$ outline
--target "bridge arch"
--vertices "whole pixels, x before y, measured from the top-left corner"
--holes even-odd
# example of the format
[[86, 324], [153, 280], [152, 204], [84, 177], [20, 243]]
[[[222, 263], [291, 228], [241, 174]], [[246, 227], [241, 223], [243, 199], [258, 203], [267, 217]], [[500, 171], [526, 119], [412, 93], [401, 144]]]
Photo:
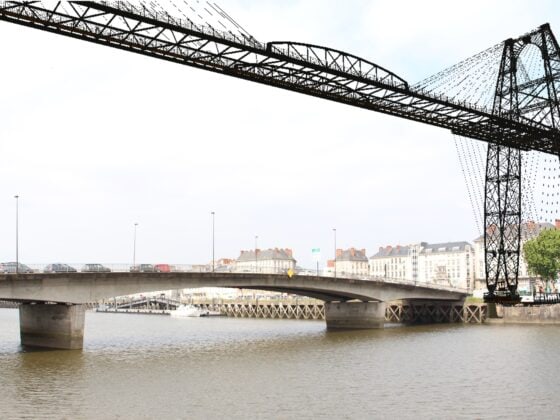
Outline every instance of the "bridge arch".
[[328, 68], [328, 69], [356, 76], [405, 89], [409, 88], [408, 82], [390, 71], [376, 64], [352, 54], [331, 48], [310, 44], [298, 42], [275, 41], [267, 43], [267, 52], [278, 53], [293, 58]]

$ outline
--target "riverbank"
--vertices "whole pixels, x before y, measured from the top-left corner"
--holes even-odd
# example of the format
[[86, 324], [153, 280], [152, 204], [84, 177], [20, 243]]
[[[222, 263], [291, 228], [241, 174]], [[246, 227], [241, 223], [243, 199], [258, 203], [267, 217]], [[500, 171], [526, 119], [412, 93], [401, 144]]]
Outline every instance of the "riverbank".
[[552, 305], [514, 306], [510, 307], [502, 307], [498, 314], [501, 318], [491, 320], [492, 323], [515, 324], [527, 324], [550, 325], [560, 325], [560, 304], [554, 304]]

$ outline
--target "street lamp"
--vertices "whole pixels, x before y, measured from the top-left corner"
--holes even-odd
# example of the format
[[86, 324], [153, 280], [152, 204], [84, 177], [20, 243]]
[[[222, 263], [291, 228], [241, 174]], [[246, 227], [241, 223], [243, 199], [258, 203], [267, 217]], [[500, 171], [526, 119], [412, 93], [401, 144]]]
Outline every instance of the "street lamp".
[[215, 212], [211, 212], [212, 218], [212, 272], [216, 271], [215, 270]]
[[136, 267], [136, 244], [137, 230], [137, 226], [140, 224], [138, 223], [134, 223], [134, 232], [133, 251], [133, 269], [137, 268]]
[[16, 225], [16, 274], [19, 274], [19, 195], [15, 195], [14, 197], [16, 200], [16, 221], [15, 219]]
[[258, 235], [256, 235], [255, 238], [255, 273], [259, 272], [258, 271]]
[[337, 229], [335, 228], [333, 229], [334, 237], [334, 274], [335, 280], [337, 277], [336, 263], [337, 259]]

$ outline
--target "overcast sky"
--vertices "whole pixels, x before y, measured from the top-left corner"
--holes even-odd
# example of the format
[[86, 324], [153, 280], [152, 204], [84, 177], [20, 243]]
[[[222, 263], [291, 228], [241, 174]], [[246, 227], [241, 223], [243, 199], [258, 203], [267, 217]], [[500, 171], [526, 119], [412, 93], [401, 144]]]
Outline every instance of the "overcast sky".
[[[134, 223], [138, 221], [137, 261], [149, 263], [207, 263], [211, 258], [211, 210], [216, 212], [216, 256], [236, 258], [240, 250], [253, 248], [255, 235], [259, 235], [259, 248], [290, 247], [301, 265], [312, 266], [311, 248], [321, 247], [324, 260], [333, 256], [333, 228], [337, 228], [339, 248], [366, 248], [370, 256], [381, 246], [420, 242], [471, 241], [478, 235], [451, 133], [424, 125], [91, 44], [0, 22], [1, 89], [0, 94], [0, 261], [15, 260], [15, 193], [20, 195], [20, 260], [27, 263], [72, 262], [131, 263]], [[414, 83], [507, 38], [515, 37], [547, 22], [560, 32], [560, 11], [556, 1], [324, 1], [220, 0], [219, 4], [260, 41], [298, 41], [328, 46], [364, 57]]]

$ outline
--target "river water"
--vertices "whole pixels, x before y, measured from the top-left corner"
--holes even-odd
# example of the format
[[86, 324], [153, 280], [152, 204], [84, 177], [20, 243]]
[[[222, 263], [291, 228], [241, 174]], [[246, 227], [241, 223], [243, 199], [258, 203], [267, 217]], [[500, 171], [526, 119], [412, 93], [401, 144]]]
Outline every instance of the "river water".
[[88, 313], [86, 317], [86, 336], [83, 351], [25, 352], [19, 346], [18, 311], [0, 309], [0, 418], [106, 419], [117, 418], [260, 418], [264, 419], [331, 418], [560, 418], [560, 328], [553, 326], [462, 326], [396, 327], [383, 330], [327, 333], [323, 322], [311, 321], [208, 318], [175, 319], [168, 317]]

